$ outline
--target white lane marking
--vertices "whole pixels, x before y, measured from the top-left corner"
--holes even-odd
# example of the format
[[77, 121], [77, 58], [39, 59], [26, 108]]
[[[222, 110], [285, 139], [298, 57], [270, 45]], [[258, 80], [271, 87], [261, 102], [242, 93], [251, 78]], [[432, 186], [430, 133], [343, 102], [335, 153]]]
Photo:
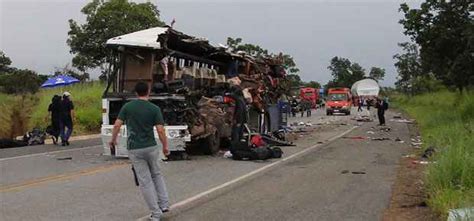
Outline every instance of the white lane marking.
[[75, 151], [80, 150], [84, 150], [91, 149], [95, 148], [102, 147], [102, 145], [94, 145], [96, 146], [84, 147], [77, 148], [62, 150], [52, 151], [39, 153], [33, 154], [24, 155], [12, 157], [5, 158], [1, 158], [0, 161], [0, 162], [9, 160], [25, 158], [30, 157], [40, 156], [45, 155], [59, 153]]
[[[267, 165], [253, 171], [249, 173], [243, 175], [232, 180], [212, 188], [208, 190], [191, 197], [183, 200], [174, 204], [170, 208], [170, 210], [177, 210], [181, 207], [183, 207], [187, 204], [205, 197], [211, 193], [230, 186], [246, 179], [252, 176], [262, 172], [285, 162], [291, 159], [296, 158], [323, 145], [327, 145], [328, 143], [333, 141], [349, 133], [354, 129], [359, 126], [354, 126], [340, 134], [328, 139], [326, 143], [313, 145], [303, 150], [293, 154], [287, 157]], [[145, 220], [150, 216], [145, 216], [136, 220], [141, 221]]]

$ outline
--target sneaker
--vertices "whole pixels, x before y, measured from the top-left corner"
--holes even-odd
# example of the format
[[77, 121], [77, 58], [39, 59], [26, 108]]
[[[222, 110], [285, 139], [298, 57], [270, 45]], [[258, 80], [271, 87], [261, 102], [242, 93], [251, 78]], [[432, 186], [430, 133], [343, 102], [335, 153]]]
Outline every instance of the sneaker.
[[166, 213], [169, 212], [169, 208], [163, 208], [161, 209], [162, 213]]

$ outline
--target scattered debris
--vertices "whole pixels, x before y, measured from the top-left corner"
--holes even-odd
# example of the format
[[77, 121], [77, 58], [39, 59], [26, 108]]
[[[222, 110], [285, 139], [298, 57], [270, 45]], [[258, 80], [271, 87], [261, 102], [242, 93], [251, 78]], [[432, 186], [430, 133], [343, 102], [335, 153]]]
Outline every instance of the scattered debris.
[[412, 161], [412, 164], [417, 164], [426, 165], [430, 163], [429, 161], [419, 160], [416, 160]]
[[359, 136], [343, 136], [345, 137], [341, 137], [347, 139], [360, 140], [367, 139], [365, 137]]
[[411, 119], [410, 120], [404, 119], [390, 119], [391, 122], [405, 123], [410, 124], [414, 123], [416, 121]]
[[424, 143], [420, 142], [412, 142], [411, 145], [417, 147], [418, 147]]
[[375, 132], [373, 131], [367, 131], [368, 134], [375, 134]]
[[384, 137], [380, 138], [372, 138], [372, 140], [380, 141], [389, 140], [390, 140], [390, 138]]
[[403, 158], [414, 158], [417, 156], [414, 154], [410, 154], [408, 155], [404, 155]]
[[472, 208], [467, 208], [453, 209], [449, 210], [448, 217], [447, 221], [468, 221], [473, 219], [474, 217], [474, 207]]
[[379, 129], [382, 131], [389, 132], [391, 131], [391, 128], [389, 127], [383, 127]]
[[374, 119], [370, 118], [370, 116], [359, 116], [355, 118], [352, 119], [357, 121], [360, 122], [372, 122], [373, 120]]
[[398, 137], [394, 140], [398, 142], [401, 141], [403, 141]]
[[427, 148], [424, 152], [422, 156], [422, 158], [427, 159], [431, 157], [436, 151], [435, 151], [434, 147], [431, 147]]
[[232, 153], [230, 151], [226, 151], [223, 156], [225, 158], [230, 158], [231, 160], [232, 156]]
[[72, 157], [60, 157], [62, 158], [58, 158], [56, 159], [61, 161], [62, 160], [72, 160]]
[[396, 115], [392, 117], [395, 119], [399, 119], [403, 118], [399, 115]]
[[360, 171], [352, 171], [352, 174], [366, 174], [366, 172]]
[[341, 171], [341, 174], [345, 174], [349, 173], [349, 170], [345, 170]]

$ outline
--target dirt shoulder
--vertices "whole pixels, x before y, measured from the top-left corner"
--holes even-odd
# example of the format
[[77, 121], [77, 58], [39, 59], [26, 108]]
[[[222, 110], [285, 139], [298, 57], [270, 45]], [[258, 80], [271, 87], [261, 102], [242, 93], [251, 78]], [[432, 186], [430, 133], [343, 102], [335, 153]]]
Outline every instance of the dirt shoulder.
[[[420, 221], [437, 221], [442, 219], [435, 214], [427, 204], [427, 195], [424, 186], [424, 174], [426, 169], [426, 165], [415, 163], [414, 161], [419, 160], [422, 150], [413, 148], [410, 154], [402, 157], [398, 171], [397, 177], [392, 188], [392, 195], [389, 206], [384, 213], [383, 218], [384, 221], [397, 221], [401, 220]], [[410, 135], [413, 138], [419, 135], [419, 131], [416, 124], [408, 124]]]

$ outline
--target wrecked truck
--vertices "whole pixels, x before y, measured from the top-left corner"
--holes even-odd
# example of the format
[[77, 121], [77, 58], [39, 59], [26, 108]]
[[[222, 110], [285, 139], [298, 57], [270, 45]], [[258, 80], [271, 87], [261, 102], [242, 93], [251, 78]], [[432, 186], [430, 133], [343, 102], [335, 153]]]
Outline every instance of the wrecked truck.
[[[161, 108], [165, 123], [165, 129], [171, 153], [179, 153], [185, 156], [187, 148], [196, 148], [207, 154], [215, 154], [221, 146], [230, 144], [232, 129], [236, 123], [235, 114], [237, 103], [232, 93], [238, 87], [246, 103], [245, 109], [247, 134], [253, 131], [264, 133], [278, 129], [279, 120], [278, 110], [276, 103], [281, 94], [278, 89], [278, 79], [284, 77], [285, 73], [278, 59], [271, 58], [255, 59], [244, 54], [236, 54], [228, 52], [225, 48], [212, 46], [206, 39], [190, 36], [169, 27], [156, 27], [112, 38], [106, 42], [107, 46], [112, 52], [108, 82], [102, 98], [102, 122], [101, 132], [105, 155], [127, 157], [127, 128], [124, 124], [120, 130], [118, 146], [112, 148], [107, 145], [111, 137], [114, 123], [122, 106], [127, 102], [136, 98], [133, 89], [137, 82], [147, 82], [151, 89], [150, 101]], [[155, 137], [158, 137], [155, 129]]]

